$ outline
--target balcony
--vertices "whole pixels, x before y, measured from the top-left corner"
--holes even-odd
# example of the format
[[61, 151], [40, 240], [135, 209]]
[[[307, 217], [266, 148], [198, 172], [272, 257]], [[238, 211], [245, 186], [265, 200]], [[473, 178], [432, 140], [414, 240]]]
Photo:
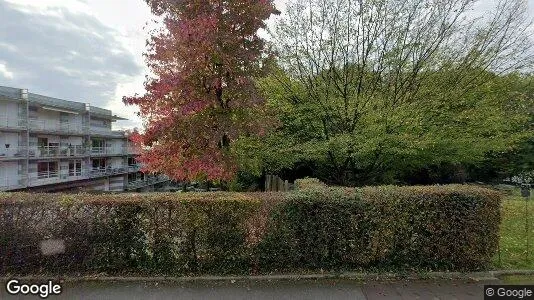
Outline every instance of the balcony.
[[133, 164], [135, 165], [129, 165], [128, 168], [128, 173], [132, 173], [139, 172], [141, 169], [141, 165], [137, 164]]
[[124, 166], [119, 167], [115, 167], [107, 166], [109, 167], [99, 168], [92, 168], [88, 175], [91, 179], [92, 178], [117, 175], [126, 174], [128, 173], [128, 167], [122, 167]]
[[141, 180], [129, 181], [126, 187], [127, 190], [137, 189], [140, 188], [156, 184], [166, 182], [171, 180], [167, 176], [163, 175], [155, 175], [153, 176], [149, 176], [146, 178]]
[[125, 138], [125, 135], [124, 131], [114, 131], [110, 129], [112, 128], [107, 127], [103, 127], [91, 126], [90, 129], [90, 134], [96, 136], [114, 137], [117, 138]]
[[88, 179], [87, 175], [81, 170], [76, 170], [66, 171], [62, 170], [61, 172], [55, 171], [46, 171], [34, 173], [29, 173], [29, 180], [30, 186], [37, 186], [67, 182], [79, 180]]
[[0, 178], [0, 191], [6, 191], [24, 188], [26, 187], [26, 179], [25, 177], [21, 178], [16, 178], [18, 177], [13, 178], [3, 177], [5, 178]]
[[92, 147], [91, 150], [91, 155], [94, 156], [106, 156], [121, 155], [125, 155], [124, 148], [125, 147]]
[[38, 185], [43, 185], [59, 183], [61, 181], [60, 179], [59, 172], [57, 171], [41, 171], [43, 172], [31, 173], [29, 175], [29, 181], [31, 186]]
[[125, 154], [132, 155], [138, 155], [142, 152], [141, 151], [139, 147], [129, 146], [126, 149], [127, 153]]
[[73, 146], [44, 146], [34, 147], [30, 148], [29, 155], [31, 157], [43, 158], [66, 157], [80, 157], [87, 156], [87, 152], [85, 148], [81, 145], [75, 145]]
[[27, 124], [25, 120], [16, 118], [0, 117], [0, 129], [9, 130], [25, 130]]
[[46, 120], [30, 119], [29, 122], [29, 126], [30, 130], [40, 132], [62, 133], [75, 134], [84, 134], [84, 127], [80, 124], [63, 122]]
[[27, 156], [26, 147], [11, 147], [6, 149], [0, 150], [0, 160], [10, 160], [25, 159]]

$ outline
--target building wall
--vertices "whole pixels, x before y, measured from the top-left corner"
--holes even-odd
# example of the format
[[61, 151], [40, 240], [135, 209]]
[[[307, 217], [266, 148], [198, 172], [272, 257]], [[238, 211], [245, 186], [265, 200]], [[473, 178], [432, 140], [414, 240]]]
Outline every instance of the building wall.
[[107, 161], [107, 165], [112, 167], [115, 168], [125, 167], [124, 160], [122, 157], [112, 157]]
[[83, 137], [75, 136], [70, 136], [67, 138], [67, 142], [71, 145], [73, 146], [78, 145], [83, 145]]
[[[0, 157], [2, 157], [2, 155], [9, 156], [13, 155], [15, 153], [19, 150], [19, 146], [20, 134], [15, 132], [1, 132], [0, 130]], [[10, 147], [6, 147], [6, 144], [10, 145], [8, 146]]]
[[12, 101], [0, 101], [0, 121], [1, 123], [1, 119], [9, 119], [14, 120], [18, 119], [19, 111], [19, 103]]
[[60, 117], [60, 113], [56, 111], [45, 110], [43, 109], [38, 109], [37, 112], [37, 120], [44, 121], [48, 124], [55, 124], [59, 125]]
[[19, 184], [19, 174], [20, 170], [19, 163], [15, 161], [7, 161], [5, 162], [0, 162], [0, 185], [3, 184], [6, 186], [15, 186]]
[[109, 180], [109, 191], [123, 191], [125, 186], [125, 176], [118, 176], [116, 177], [110, 177]]
[[81, 128], [83, 119], [81, 115], [79, 114], [63, 113], [61, 114], [60, 114], [63, 121], [73, 125], [77, 126]]
[[100, 131], [107, 130], [111, 131], [111, 121], [95, 117], [92, 117], [90, 123], [90, 128], [91, 130]]
[[[30, 93], [19, 89], [0, 87], [0, 189], [5, 190], [7, 185], [11, 186], [23, 183], [22, 187], [52, 190], [54, 185], [66, 187], [83, 185], [90, 189], [106, 191], [123, 191], [128, 181], [125, 169], [116, 169], [127, 167], [127, 140], [122, 132], [112, 132], [112, 122], [114, 118], [109, 110], [91, 107], [83, 103], [68, 101]], [[57, 164], [58, 175], [51, 178], [38, 178], [38, 162], [53, 162]], [[91, 170], [91, 160], [98, 157], [105, 159], [108, 167], [116, 170]], [[104, 140], [105, 151], [91, 152], [89, 141], [94, 137]], [[72, 176], [69, 171], [69, 163], [76, 160], [81, 162], [83, 176]], [[39, 151], [38, 144], [38, 138], [47, 138], [47, 144], [59, 144], [59, 152], [54, 149]], [[67, 149], [68, 145], [75, 146], [84, 145], [83, 151], [71, 152], [71, 148]], [[9, 150], [16, 150], [20, 155], [1, 155]], [[2, 118], [9, 118], [11, 122], [2, 124]], [[43, 177], [49, 175], [56, 175], [43, 172]], [[85, 129], [83, 125], [92, 125]], [[4, 147], [9, 143], [9, 148]]]
[[123, 151], [125, 148], [125, 140], [123, 139], [108, 139], [105, 143], [115, 151]]

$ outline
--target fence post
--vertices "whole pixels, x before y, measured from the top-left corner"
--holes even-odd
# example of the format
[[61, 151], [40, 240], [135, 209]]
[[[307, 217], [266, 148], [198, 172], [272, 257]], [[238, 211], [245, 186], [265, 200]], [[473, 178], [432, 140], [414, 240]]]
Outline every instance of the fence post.
[[526, 262], [529, 262], [530, 240], [529, 233], [529, 213], [528, 204], [530, 196], [530, 185], [524, 183], [521, 187], [521, 194], [525, 199], [525, 222], [526, 242]]
[[265, 190], [266, 192], [270, 192], [271, 190], [271, 175], [266, 175], [265, 184]]

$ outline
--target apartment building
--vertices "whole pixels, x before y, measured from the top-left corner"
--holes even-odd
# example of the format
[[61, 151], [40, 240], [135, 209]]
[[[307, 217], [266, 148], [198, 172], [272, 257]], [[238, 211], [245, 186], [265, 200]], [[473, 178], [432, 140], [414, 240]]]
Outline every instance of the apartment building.
[[155, 186], [169, 181], [165, 176], [146, 175], [140, 172], [140, 166], [135, 162], [136, 152], [130, 143], [124, 131], [112, 131], [112, 123], [123, 119], [112, 114], [110, 110], [90, 106], [90, 104], [63, 100], [31, 93], [27, 90], [0, 86], [0, 191], [28, 190], [35, 191], [63, 191], [67, 190], [134, 191], [153, 190]]

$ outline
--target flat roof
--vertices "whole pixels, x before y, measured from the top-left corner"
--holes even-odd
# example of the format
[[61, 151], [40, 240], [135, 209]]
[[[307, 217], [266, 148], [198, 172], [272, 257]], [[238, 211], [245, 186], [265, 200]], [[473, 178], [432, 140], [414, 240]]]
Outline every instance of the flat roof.
[[27, 96], [27, 100], [32, 104], [37, 104], [41, 107], [46, 109], [66, 112], [71, 113], [80, 113], [89, 112], [98, 117], [115, 120], [129, 120], [126, 118], [121, 117], [112, 114], [111, 110], [92, 106], [88, 103], [60, 99], [33, 93], [29, 93], [27, 89], [23, 89], [3, 86], [0, 86], [0, 96], [14, 100], [18, 100], [23, 101], [23, 93]]

